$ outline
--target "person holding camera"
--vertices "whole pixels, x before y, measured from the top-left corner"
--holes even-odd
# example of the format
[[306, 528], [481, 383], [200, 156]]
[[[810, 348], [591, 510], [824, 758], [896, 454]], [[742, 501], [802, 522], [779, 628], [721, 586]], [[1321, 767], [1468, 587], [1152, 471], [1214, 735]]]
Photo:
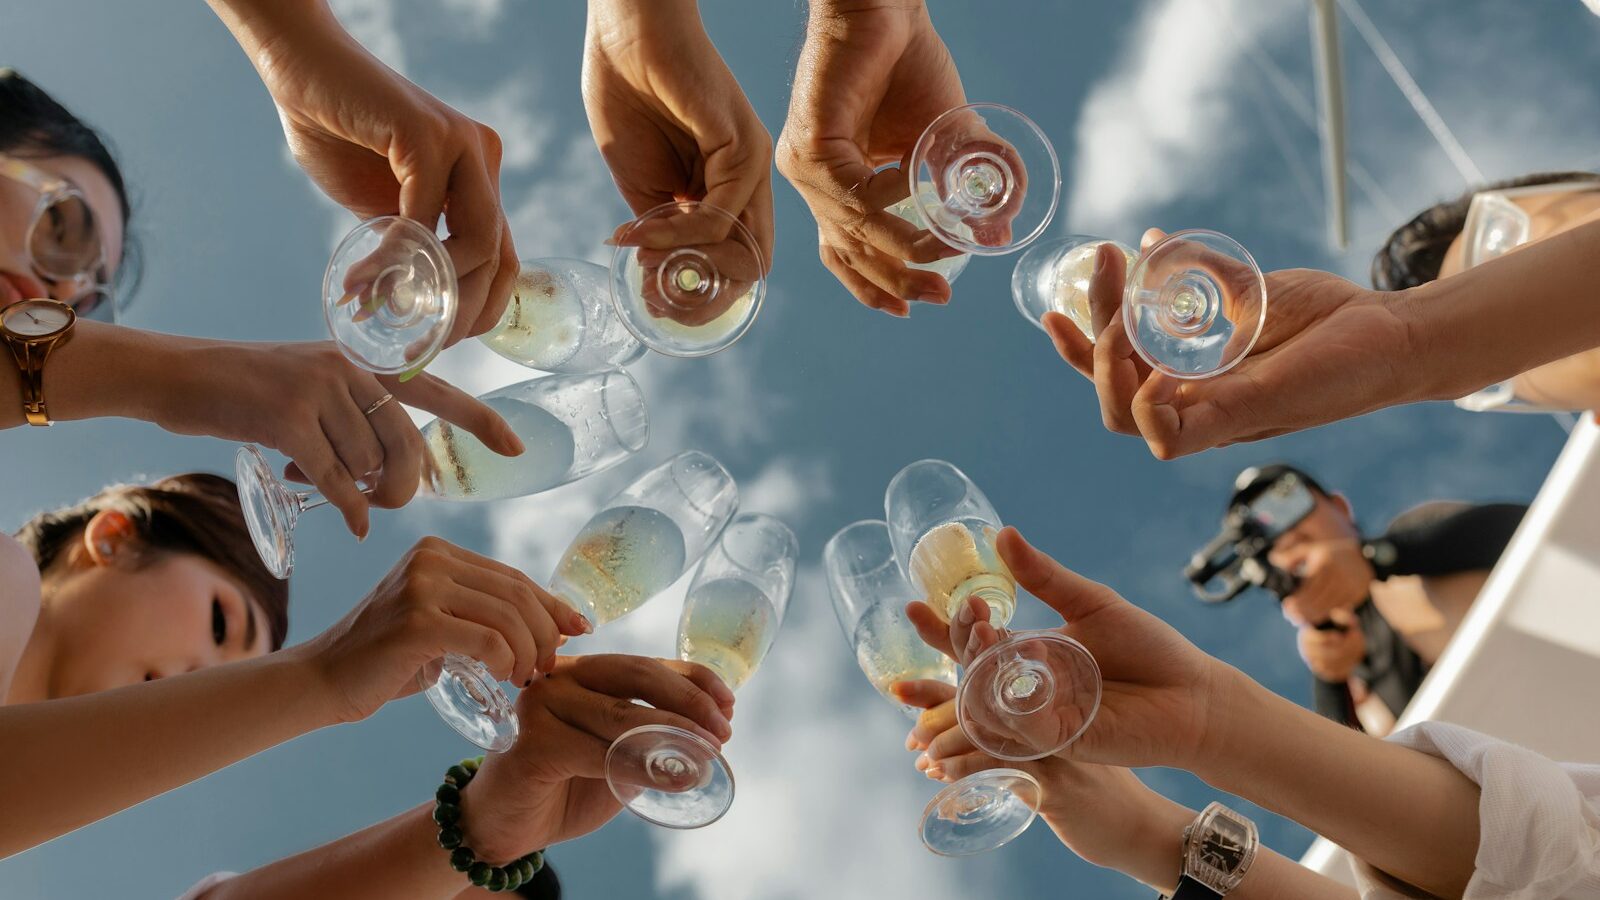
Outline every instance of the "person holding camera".
[[1314, 707], [1323, 716], [1382, 735], [1388, 733], [1461, 623], [1527, 509], [1524, 504], [1471, 504], [1449, 501], [1429, 502], [1402, 513], [1377, 537], [1363, 538], [1348, 498], [1324, 488], [1313, 476], [1292, 466], [1280, 463], [1244, 469], [1229, 500], [1229, 521], [1243, 521], [1254, 538], [1239, 555], [1266, 573], [1249, 580], [1279, 594], [1284, 616], [1297, 627], [1299, 652], [1314, 676]]

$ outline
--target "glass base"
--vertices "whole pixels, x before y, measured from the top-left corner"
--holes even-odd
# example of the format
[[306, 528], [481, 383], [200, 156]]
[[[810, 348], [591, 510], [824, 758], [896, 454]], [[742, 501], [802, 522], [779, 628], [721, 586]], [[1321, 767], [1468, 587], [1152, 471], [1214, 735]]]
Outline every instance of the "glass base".
[[243, 445], [236, 453], [235, 476], [243, 515], [253, 543], [263, 563], [270, 573], [280, 580], [290, 578], [294, 557], [293, 532], [301, 507], [295, 494], [285, 487], [260, 449], [252, 445]]
[[678, 829], [702, 828], [719, 820], [732, 805], [735, 790], [731, 769], [713, 746], [695, 734], [672, 726], [648, 725], [629, 730], [614, 741], [606, 757], [606, 780], [616, 798], [636, 816], [657, 825]]
[[[907, 178], [912, 200], [929, 231], [954, 248], [976, 255], [999, 255], [1024, 248], [1043, 234], [1059, 204], [1060, 165], [1053, 147], [1038, 125], [1015, 109], [992, 103], [974, 103], [948, 110], [932, 122], [922, 134], [909, 159]], [[927, 195], [918, 190], [924, 182], [933, 186]]]
[[1041, 786], [1031, 775], [1015, 769], [994, 769], [969, 776], [941, 790], [926, 807], [921, 822], [921, 838], [927, 848], [938, 855], [956, 857], [973, 855], [997, 849], [1023, 833], [1036, 817], [1041, 797]]
[[971, 661], [957, 692], [957, 711], [962, 732], [983, 752], [1001, 759], [1017, 761], [1037, 759], [1058, 752], [1081, 736], [1098, 710], [1101, 696], [1101, 675], [1093, 656], [1079, 643], [1053, 630], [1012, 634]]
[[323, 311], [330, 334], [346, 357], [365, 370], [379, 374], [404, 374], [419, 371], [442, 350], [457, 313], [458, 283], [452, 259], [432, 230], [417, 222], [397, 216], [381, 216], [359, 223], [340, 243], [332, 255], [323, 282]]
[[1262, 333], [1267, 312], [1267, 288], [1262, 271], [1246, 249], [1224, 234], [1202, 230], [1192, 230], [1173, 233], [1144, 252], [1130, 271], [1122, 309], [1125, 328], [1136, 351], [1149, 366], [1175, 378], [1192, 379], [1212, 377], [1227, 371], [1246, 357]]
[[514, 744], [519, 732], [518, 720], [511, 701], [482, 662], [457, 654], [448, 654], [423, 669], [419, 674], [419, 680], [430, 703], [441, 718], [460, 735], [483, 750], [502, 753]]

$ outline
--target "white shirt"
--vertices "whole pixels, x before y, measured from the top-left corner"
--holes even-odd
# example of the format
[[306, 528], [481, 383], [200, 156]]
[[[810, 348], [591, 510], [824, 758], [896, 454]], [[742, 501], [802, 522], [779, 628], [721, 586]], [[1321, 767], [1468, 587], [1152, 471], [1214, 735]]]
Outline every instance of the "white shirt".
[[[1561, 898], [1600, 898], [1600, 765], [1560, 764], [1525, 748], [1455, 725], [1427, 721], [1390, 736], [1388, 740], [1448, 761], [1480, 787], [1479, 822], [1480, 837], [1474, 872], [1462, 900], [1557, 900]], [[1358, 862], [1355, 871], [1363, 900], [1389, 900], [1432, 896], [1400, 883]]]
[[231, 878], [235, 877], [236, 873], [221, 872], [210, 875], [193, 886], [176, 900], [199, 900], [205, 893], [218, 884]]

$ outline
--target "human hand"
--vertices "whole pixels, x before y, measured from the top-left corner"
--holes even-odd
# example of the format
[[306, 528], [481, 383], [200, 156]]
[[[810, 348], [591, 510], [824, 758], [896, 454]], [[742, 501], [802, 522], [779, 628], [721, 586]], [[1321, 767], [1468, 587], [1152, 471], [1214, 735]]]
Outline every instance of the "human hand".
[[[343, 515], [351, 532], [363, 538], [369, 531], [369, 504], [393, 509], [411, 500], [420, 484], [424, 452], [422, 436], [401, 404], [427, 410], [471, 433], [494, 451], [511, 457], [522, 452], [522, 443], [506, 422], [487, 405], [426, 372], [405, 381], [389, 376], [376, 376], [352, 364], [330, 342], [266, 343], [173, 339], [170, 358], [150, 383], [150, 419], [168, 431], [183, 434], [201, 434], [274, 448], [294, 460], [289, 477], [311, 482]], [[373, 493], [363, 494], [358, 479], [369, 479]], [[367, 413], [387, 393], [395, 398]]]
[[241, 0], [210, 0], [252, 60], [276, 106], [292, 156], [326, 195], [361, 218], [398, 214], [433, 230], [443, 214], [450, 236], [444, 241], [459, 279], [459, 307], [446, 344], [490, 330], [504, 313], [518, 270], [517, 256], [499, 197], [500, 139], [492, 129], [463, 115], [387, 67], [344, 31], [325, 4], [252, 3]]
[[[778, 143], [777, 166], [806, 201], [818, 223], [820, 260], [863, 305], [899, 316], [909, 315], [911, 300], [947, 304], [951, 286], [936, 273], [908, 268], [906, 262], [925, 264], [961, 254], [935, 236], [885, 210], [910, 195], [905, 165], [924, 129], [943, 112], [967, 103], [958, 72], [923, 3], [892, 3], [881, 0], [815, 0], [811, 10], [787, 118]], [[899, 163], [877, 173], [877, 167]]]
[[1283, 599], [1282, 608], [1284, 615], [1297, 626], [1313, 626], [1326, 622], [1334, 611], [1354, 609], [1368, 596], [1374, 576], [1372, 565], [1363, 555], [1358, 541], [1351, 538], [1319, 541], [1304, 541], [1271, 550], [1268, 558], [1272, 565], [1296, 576], [1300, 580], [1294, 592]]
[[[1404, 323], [1383, 295], [1328, 273], [1306, 269], [1282, 270], [1265, 275], [1270, 302], [1261, 336], [1247, 356], [1225, 373], [1206, 379], [1180, 379], [1152, 370], [1138, 357], [1124, 327], [1120, 308], [1127, 274], [1120, 252], [1109, 246], [1100, 247], [1090, 285], [1090, 303], [1096, 340], [1090, 342], [1064, 314], [1047, 312], [1041, 321], [1063, 359], [1094, 383], [1107, 429], [1143, 438], [1155, 456], [1167, 460], [1214, 447], [1269, 438], [1420, 398], [1406, 366], [1416, 355]], [[1166, 236], [1153, 228], [1143, 239], [1145, 248]]]
[[517, 709], [522, 728], [516, 744], [504, 754], [490, 754], [469, 787], [461, 827], [480, 859], [501, 861], [596, 830], [622, 809], [606, 782], [606, 756], [611, 743], [625, 732], [642, 725], [667, 725], [691, 731], [720, 749], [732, 734], [733, 694], [711, 670], [696, 664], [623, 655], [559, 657], [554, 668], [519, 695]]
[[[1206, 749], [1208, 723], [1215, 708], [1226, 700], [1237, 672], [1199, 650], [1158, 618], [1130, 604], [1107, 587], [1077, 575], [1027, 543], [1013, 527], [1002, 529], [995, 546], [1020, 586], [1059, 612], [1067, 623], [1056, 630], [1086, 647], [1098, 663], [1103, 684], [1099, 710], [1080, 738], [1060, 753], [1070, 760], [1126, 766], [1164, 765], [1184, 768]], [[968, 603], [946, 625], [927, 604], [917, 601], [907, 606], [908, 616], [926, 643], [965, 663], [999, 640], [1002, 634], [989, 623], [987, 605]], [[946, 757], [943, 747], [930, 746], [930, 756]]]
[[392, 699], [418, 691], [416, 674], [431, 662], [453, 652], [482, 662], [496, 679], [527, 685], [540, 673], [552, 672], [562, 637], [586, 634], [593, 629], [582, 616], [512, 567], [430, 536], [422, 538], [355, 608], [321, 635], [294, 649], [315, 664], [336, 701], [342, 722], [362, 720]]
[[[674, 200], [701, 200], [730, 214], [751, 231], [762, 256], [762, 275], [772, 262], [773, 218], [770, 175], [772, 141], [734, 77], [709, 39], [692, 0], [660, 0], [650, 3], [590, 0], [582, 78], [584, 104], [595, 140], [626, 203], [637, 215]], [[683, 244], [718, 246], [729, 239], [730, 223], [707, 216], [697, 221], [673, 220], [674, 227], [691, 231], [670, 236]], [[641, 237], [640, 246], [655, 246]], [[618, 237], [632, 222], [618, 228]]]
[[1348, 609], [1336, 608], [1330, 611], [1329, 620], [1338, 625], [1343, 626], [1343, 630], [1321, 630], [1307, 626], [1300, 627], [1297, 637], [1300, 655], [1312, 673], [1321, 681], [1338, 685], [1349, 680], [1355, 668], [1364, 658], [1366, 651], [1364, 635], [1358, 618]]

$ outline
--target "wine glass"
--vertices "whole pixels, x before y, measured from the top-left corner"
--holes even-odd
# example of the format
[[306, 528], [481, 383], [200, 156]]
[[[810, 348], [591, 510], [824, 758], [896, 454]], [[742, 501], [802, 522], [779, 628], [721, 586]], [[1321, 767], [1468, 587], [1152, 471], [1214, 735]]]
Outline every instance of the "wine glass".
[[[667, 588], [703, 556], [732, 517], [738, 505], [737, 484], [718, 461], [703, 452], [685, 451], [647, 471], [616, 495], [584, 525], [565, 550], [547, 589], [598, 627], [627, 614]], [[448, 724], [469, 741], [489, 751], [501, 751], [514, 744], [519, 727], [511, 702], [484, 665], [474, 660], [453, 653], [434, 663], [419, 675], [430, 703]]]
[[[708, 666], [733, 691], [742, 686], [760, 665], [780, 629], [793, 586], [799, 546], [791, 530], [777, 518], [760, 514], [744, 514], [731, 522], [703, 561], [687, 594], [677, 631], [678, 658]], [[730, 768], [716, 748], [693, 732], [667, 725], [645, 725], [618, 736], [606, 756], [606, 778], [613, 793], [634, 815], [661, 826], [683, 829], [704, 827], [720, 819], [733, 802], [734, 781]]]
[[606, 268], [580, 259], [548, 258], [522, 261], [506, 312], [492, 330], [480, 336], [480, 340], [497, 354], [518, 364], [548, 372], [581, 374], [629, 365], [646, 351], [618, 317], [609, 295], [609, 273]]
[[746, 332], [758, 314], [765, 294], [766, 262], [750, 230], [729, 212], [700, 201], [675, 201], [653, 208], [629, 223], [617, 239], [610, 271], [611, 298], [625, 326], [648, 348], [670, 356], [697, 357], [713, 354], [733, 344]]
[[363, 369], [380, 374], [406, 374], [420, 371], [441, 351], [456, 316], [459, 298], [456, 272], [450, 256], [432, 230], [415, 221], [391, 214], [362, 221], [343, 238], [332, 254], [323, 280], [323, 311], [331, 335], [345, 356]]
[[1129, 262], [1121, 309], [1124, 327], [1135, 350], [1150, 367], [1178, 378], [1195, 379], [1218, 375], [1233, 367], [1250, 352], [1262, 332], [1267, 312], [1267, 289], [1262, 271], [1246, 249], [1228, 236], [1208, 230], [1189, 230], [1172, 233], [1140, 254], [1120, 243], [1096, 237], [1070, 236], [1037, 245], [1020, 258], [1011, 278], [1014, 300], [1021, 314], [1042, 328], [1042, 316], [1051, 310], [1064, 313], [1092, 342], [1095, 338], [1090, 322], [1088, 287], [1099, 244], [1112, 243]]
[[[955, 664], [948, 657], [924, 643], [904, 613], [904, 604], [918, 595], [899, 571], [887, 523], [875, 520], [855, 522], [836, 533], [824, 547], [823, 566], [840, 624], [853, 644], [860, 667], [882, 696], [915, 720], [922, 710], [902, 704], [889, 689], [897, 681], [930, 679], [956, 684]], [[978, 773], [940, 791], [926, 807], [920, 823], [923, 843], [940, 855], [961, 856], [997, 848], [1024, 832], [1036, 816], [1042, 792], [1037, 780], [1021, 770], [1001, 768]]]
[[[905, 198], [887, 207], [886, 211], [909, 223], [920, 230], [929, 230], [929, 224], [919, 210], [918, 203], [936, 204], [938, 200], [934, 185], [925, 181], [916, 184]], [[908, 268], [932, 272], [944, 278], [951, 285], [965, 269], [971, 258], [971, 253], [963, 253], [926, 263], [908, 261], [904, 263]], [[958, 223], [955, 230], [969, 241], [972, 234], [970, 225]], [[892, 165], [883, 167], [877, 171], [897, 167]]]
[[1020, 111], [999, 104], [973, 103], [947, 110], [928, 125], [913, 149], [907, 168], [909, 198], [930, 231], [951, 246], [975, 255], [999, 255], [1021, 249], [1040, 237], [1053, 217], [1059, 201], [1060, 169], [1055, 150], [1040, 128]]
[[[525, 453], [509, 458], [489, 450], [472, 435], [446, 421], [436, 420], [423, 427], [424, 457], [419, 493], [432, 498], [457, 501], [505, 499], [539, 493], [612, 467], [641, 450], [649, 438], [648, 410], [637, 382], [622, 369], [587, 375], [558, 375], [529, 380], [492, 391], [479, 398], [501, 415], [524, 443]], [[329, 502], [314, 491], [296, 491], [280, 478], [259, 448], [245, 444], [236, 454], [236, 478], [245, 520], [258, 553], [269, 571], [281, 580], [290, 577], [294, 559], [293, 531], [301, 513]]]
[[994, 540], [1002, 526], [998, 514], [980, 489], [959, 469], [947, 461], [927, 459], [905, 466], [891, 481], [885, 493], [885, 512], [895, 556], [904, 573], [940, 617], [947, 622], [969, 596], [978, 596], [991, 608], [991, 620], [999, 627], [1009, 622], [1015, 609], [1015, 580], [995, 550]]

